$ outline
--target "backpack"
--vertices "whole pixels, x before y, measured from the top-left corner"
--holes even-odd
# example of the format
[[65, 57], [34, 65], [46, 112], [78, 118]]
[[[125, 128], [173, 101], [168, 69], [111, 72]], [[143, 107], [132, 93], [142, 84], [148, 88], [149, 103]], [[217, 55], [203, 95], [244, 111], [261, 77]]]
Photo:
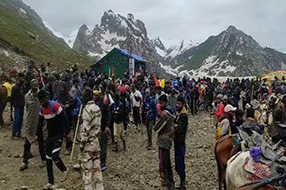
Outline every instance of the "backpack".
[[79, 97], [77, 96], [75, 96], [75, 98], [77, 102], [77, 103], [76, 107], [72, 109], [71, 114], [72, 117], [77, 117], [79, 114], [82, 102], [81, 101]]
[[[55, 106], [54, 108], [55, 101], [49, 101], [53, 115], [54, 114], [56, 113]], [[43, 116], [44, 109], [43, 105], [42, 107], [41, 105], [40, 111]]]
[[[221, 138], [222, 136], [221, 137], [222, 128], [224, 123], [224, 119], [226, 119], [226, 117], [221, 117], [219, 123], [218, 121], [217, 131], [215, 135], [215, 139], [217, 140]], [[231, 135], [231, 126], [229, 126], [229, 135]]]

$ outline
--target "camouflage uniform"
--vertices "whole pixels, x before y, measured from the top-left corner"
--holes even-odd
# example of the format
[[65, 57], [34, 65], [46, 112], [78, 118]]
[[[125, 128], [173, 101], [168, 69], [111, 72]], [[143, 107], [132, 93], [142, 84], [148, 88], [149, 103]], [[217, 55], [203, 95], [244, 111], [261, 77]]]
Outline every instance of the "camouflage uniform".
[[83, 122], [81, 128], [81, 145], [80, 145], [82, 152], [81, 166], [83, 170], [83, 179], [85, 187], [85, 190], [104, 190], [103, 185], [101, 169], [100, 164], [100, 146], [99, 142], [101, 119], [101, 115], [100, 108], [96, 105], [94, 101], [89, 101], [83, 110], [82, 114], [82, 118]]

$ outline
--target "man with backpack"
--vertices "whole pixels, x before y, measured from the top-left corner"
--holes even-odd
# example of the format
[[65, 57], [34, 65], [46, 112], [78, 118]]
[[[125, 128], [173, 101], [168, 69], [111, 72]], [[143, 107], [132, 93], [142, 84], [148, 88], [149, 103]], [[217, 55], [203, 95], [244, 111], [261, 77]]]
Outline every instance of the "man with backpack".
[[145, 98], [143, 106], [143, 110], [144, 110], [146, 114], [145, 119], [146, 117], [147, 134], [148, 138], [148, 142], [147, 149], [150, 150], [152, 149], [152, 132], [155, 121], [155, 120], [158, 115], [157, 107], [155, 99], [151, 96], [151, 92], [150, 89], [146, 89], [145, 94]]
[[124, 123], [126, 118], [126, 114], [127, 114], [122, 103], [119, 99], [119, 95], [117, 94], [115, 94], [114, 98], [114, 102], [112, 112], [112, 120], [114, 123], [114, 141], [115, 139], [114, 148], [113, 147], [112, 151], [118, 152], [118, 144], [119, 138], [122, 140], [123, 144], [123, 148], [125, 151], [126, 147], [126, 142], [124, 136]]
[[233, 105], [227, 104], [224, 109], [224, 115], [221, 116], [219, 120], [216, 136], [216, 139], [218, 139], [222, 137], [227, 135], [231, 135], [231, 127], [233, 124], [233, 117], [235, 112], [237, 108], [232, 106]]
[[41, 105], [40, 109], [40, 113], [39, 120], [37, 128], [37, 135], [35, 139], [36, 140], [39, 138], [38, 135], [42, 135], [43, 126], [45, 120], [47, 124], [47, 138], [45, 142], [46, 158], [46, 163], [48, 178], [48, 183], [44, 187], [45, 190], [52, 189], [54, 188], [53, 161], [63, 174], [63, 178], [62, 178], [61, 182], [65, 181], [67, 174], [67, 169], [60, 157], [60, 152], [63, 139], [65, 136], [69, 137], [68, 124], [68, 120], [65, 112], [62, 108], [59, 103], [53, 101], [49, 101], [47, 95], [45, 91], [39, 91], [38, 94], [39, 101]]

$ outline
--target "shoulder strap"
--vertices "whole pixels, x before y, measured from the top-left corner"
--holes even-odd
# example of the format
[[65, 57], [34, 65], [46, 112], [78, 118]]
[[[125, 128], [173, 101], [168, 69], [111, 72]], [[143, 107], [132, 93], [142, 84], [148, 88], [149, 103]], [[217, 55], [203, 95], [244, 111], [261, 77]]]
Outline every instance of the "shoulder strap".
[[43, 106], [41, 106], [41, 110], [40, 111], [43, 116], [44, 107], [43, 109]]
[[56, 113], [54, 105], [55, 103], [55, 101], [50, 101], [50, 102], [52, 113]]

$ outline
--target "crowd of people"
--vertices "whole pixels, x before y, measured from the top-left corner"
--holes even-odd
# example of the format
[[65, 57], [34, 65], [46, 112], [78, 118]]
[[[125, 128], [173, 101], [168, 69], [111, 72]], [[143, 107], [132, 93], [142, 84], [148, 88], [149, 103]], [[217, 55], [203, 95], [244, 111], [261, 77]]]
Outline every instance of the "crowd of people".
[[[159, 173], [162, 180], [162, 187], [167, 190], [174, 189], [174, 182], [170, 156], [171, 147], [174, 143], [175, 169], [180, 178], [179, 189], [186, 189], [186, 180], [185, 163], [186, 145], [185, 141], [187, 132], [189, 112], [193, 115], [197, 114], [199, 110], [207, 111], [216, 116], [216, 124], [217, 128], [216, 139], [231, 133], [236, 133], [236, 127], [243, 125], [247, 129], [250, 125], [258, 131], [262, 129], [251, 124], [254, 117], [253, 107], [248, 107], [252, 100], [263, 100], [272, 93], [278, 93], [285, 94], [286, 90], [284, 78], [280, 80], [276, 78], [271, 87], [266, 80], [257, 79], [229, 80], [222, 82], [216, 79], [204, 78], [192, 79], [185, 77], [178, 78], [164, 82], [164, 86], [158, 85], [156, 76], [152, 74], [147, 76], [139, 75], [130, 79], [128, 73], [124, 79], [118, 79], [90, 68], [83, 72], [79, 72], [76, 65], [69, 69], [59, 72], [52, 71], [49, 64], [37, 68], [32, 60], [25, 71], [20, 71], [14, 68], [10, 71], [4, 71], [1, 76], [0, 107], [0, 126], [4, 125], [3, 115], [7, 102], [11, 103], [10, 111], [14, 110], [13, 119], [12, 139], [17, 141], [20, 137], [25, 139], [23, 161], [20, 171], [28, 169], [29, 159], [33, 156], [30, 149], [32, 143], [38, 142], [42, 162], [41, 166], [46, 167], [48, 176], [48, 183], [43, 189], [53, 189], [55, 182], [53, 174], [53, 163], [63, 172], [62, 182], [67, 178], [68, 169], [60, 157], [60, 151], [64, 140], [66, 142], [65, 155], [71, 154], [75, 144], [74, 139], [80, 142], [79, 164], [75, 164], [75, 168], [81, 167], [85, 189], [103, 189], [104, 180], [101, 172], [107, 169], [107, 147], [109, 139], [113, 145], [112, 151], [119, 152], [127, 149], [128, 140], [125, 136], [131, 125], [136, 130], [142, 130], [143, 125], [146, 125], [148, 142], [146, 146], [146, 150], [153, 150], [153, 130], [157, 135], [157, 142], [159, 158]], [[245, 108], [247, 110], [245, 123]], [[79, 129], [79, 135], [74, 133]]]

